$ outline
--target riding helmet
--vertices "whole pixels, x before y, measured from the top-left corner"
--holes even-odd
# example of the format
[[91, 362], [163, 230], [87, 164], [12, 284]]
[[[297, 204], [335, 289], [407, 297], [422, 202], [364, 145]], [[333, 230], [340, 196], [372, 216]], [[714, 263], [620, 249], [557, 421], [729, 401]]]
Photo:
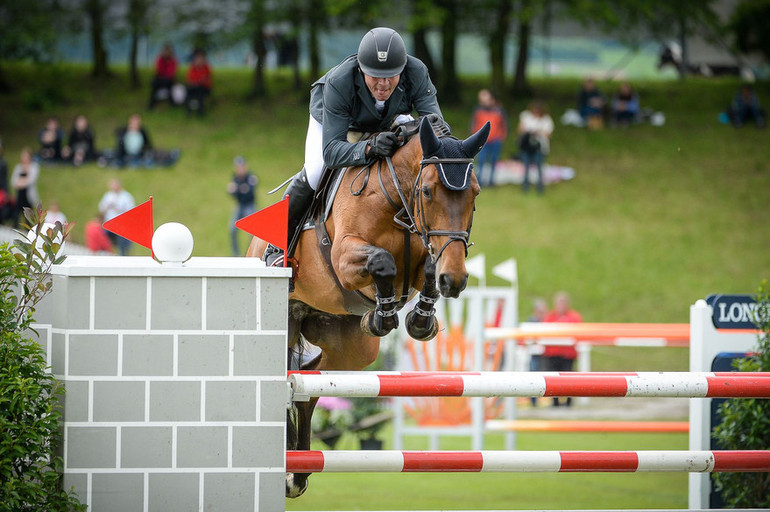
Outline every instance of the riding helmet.
[[359, 67], [365, 74], [376, 78], [389, 78], [400, 74], [406, 65], [407, 57], [406, 49], [403, 39], [395, 30], [384, 27], [379, 27], [371, 30], [363, 37], [360, 43], [357, 56]]

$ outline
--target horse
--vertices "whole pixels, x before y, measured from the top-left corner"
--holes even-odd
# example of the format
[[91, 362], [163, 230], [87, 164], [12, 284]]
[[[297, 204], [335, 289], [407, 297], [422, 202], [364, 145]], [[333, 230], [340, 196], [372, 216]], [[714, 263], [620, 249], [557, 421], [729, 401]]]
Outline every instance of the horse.
[[[304, 365], [298, 363], [302, 369], [359, 371], [373, 363], [378, 356], [380, 338], [398, 326], [397, 312], [420, 290], [419, 299], [404, 321], [411, 337], [425, 341], [433, 338], [439, 330], [433, 306], [439, 296], [457, 297], [467, 284], [465, 264], [476, 198], [481, 189], [472, 170], [472, 160], [483, 146], [489, 134], [489, 123], [465, 140], [437, 136], [428, 118], [423, 118], [418, 127], [400, 129], [404, 143], [393, 156], [364, 166], [342, 169], [331, 180], [329, 206], [316, 208], [313, 217], [315, 228], [300, 232], [294, 256], [296, 262], [293, 287], [289, 297], [288, 335], [291, 352], [302, 346], [301, 337], [320, 348], [320, 354]], [[295, 405], [288, 415], [287, 449], [310, 450], [310, 421], [317, 399]], [[286, 474], [286, 497], [298, 497], [307, 490], [309, 474]], [[246, 256], [261, 257], [267, 243], [254, 237]]]

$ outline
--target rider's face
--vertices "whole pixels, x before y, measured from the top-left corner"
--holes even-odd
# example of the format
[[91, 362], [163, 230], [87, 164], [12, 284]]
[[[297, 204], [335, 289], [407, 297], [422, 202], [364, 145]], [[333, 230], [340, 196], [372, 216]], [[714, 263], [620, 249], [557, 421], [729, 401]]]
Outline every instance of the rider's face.
[[400, 75], [386, 78], [377, 78], [364, 74], [365, 82], [373, 97], [378, 101], [385, 101], [389, 99], [398, 84], [400, 79]]

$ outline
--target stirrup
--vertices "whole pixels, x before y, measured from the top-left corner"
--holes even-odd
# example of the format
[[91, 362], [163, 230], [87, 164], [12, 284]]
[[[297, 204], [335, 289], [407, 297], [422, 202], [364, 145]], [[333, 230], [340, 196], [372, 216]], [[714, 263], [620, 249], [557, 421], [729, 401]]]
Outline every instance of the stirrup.
[[262, 258], [265, 263], [266, 267], [282, 266], [283, 262], [283, 251], [279, 248], [269, 243], [266, 248]]

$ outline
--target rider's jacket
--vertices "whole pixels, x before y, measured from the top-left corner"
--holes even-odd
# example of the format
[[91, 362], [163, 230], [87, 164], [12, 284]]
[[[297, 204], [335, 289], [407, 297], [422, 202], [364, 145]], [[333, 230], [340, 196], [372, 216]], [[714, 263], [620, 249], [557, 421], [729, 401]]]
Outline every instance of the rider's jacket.
[[416, 112], [420, 115], [437, 114], [443, 118], [436, 97], [436, 89], [430, 79], [427, 68], [419, 59], [409, 56], [398, 85], [380, 113], [375, 106], [375, 101], [366, 85], [355, 54], [346, 58], [313, 84], [311, 92], [310, 115], [323, 126], [323, 154], [326, 167], [333, 168], [367, 164], [365, 153], [367, 141], [348, 142], [348, 132], [358, 132], [371, 133], [389, 130], [398, 115]]

